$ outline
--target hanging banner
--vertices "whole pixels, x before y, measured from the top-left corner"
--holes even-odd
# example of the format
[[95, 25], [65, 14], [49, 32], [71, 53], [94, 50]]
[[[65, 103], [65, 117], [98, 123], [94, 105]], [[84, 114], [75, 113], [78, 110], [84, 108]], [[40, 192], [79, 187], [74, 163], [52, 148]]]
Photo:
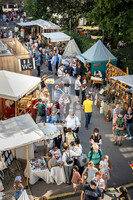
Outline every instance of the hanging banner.
[[22, 71], [35, 69], [35, 59], [34, 58], [30, 58], [28, 59], [20, 59], [18, 60], [19, 64], [19, 70]]

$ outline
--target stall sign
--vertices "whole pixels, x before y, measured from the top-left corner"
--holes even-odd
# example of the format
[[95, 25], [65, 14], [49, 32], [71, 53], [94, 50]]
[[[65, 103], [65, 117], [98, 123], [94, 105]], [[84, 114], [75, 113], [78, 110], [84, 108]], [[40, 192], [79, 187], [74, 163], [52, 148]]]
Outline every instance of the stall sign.
[[96, 63], [94, 64], [92, 65], [94, 66], [101, 66], [101, 63]]
[[20, 59], [18, 60], [19, 64], [19, 67], [20, 71], [30, 70], [35, 69], [35, 59], [34, 58], [31, 58], [27, 59]]
[[54, 79], [50, 78], [48, 78], [47, 80], [46, 78], [46, 83], [49, 84], [54, 84]]

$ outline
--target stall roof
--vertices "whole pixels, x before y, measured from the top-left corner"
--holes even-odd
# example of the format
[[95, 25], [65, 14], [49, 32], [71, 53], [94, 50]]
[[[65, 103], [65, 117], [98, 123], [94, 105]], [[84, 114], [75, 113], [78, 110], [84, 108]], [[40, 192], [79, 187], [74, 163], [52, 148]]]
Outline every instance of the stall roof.
[[1, 121], [0, 122], [0, 150], [3, 151], [12, 149], [27, 145], [27, 144], [31, 144], [35, 142], [39, 141], [43, 139], [44, 135], [37, 125], [34, 121], [29, 114], [24, 114], [26, 115], [23, 115], [11, 118], [7, 120]]
[[118, 79], [118, 81], [127, 85], [131, 87], [133, 87], [133, 75], [127, 75], [123, 76], [111, 77], [111, 79], [113, 79], [117, 81]]
[[98, 40], [94, 45], [85, 52], [82, 54], [81, 55], [83, 58], [88, 60], [88, 62], [101, 62], [108, 61], [110, 57], [113, 62], [114, 60], [117, 61], [117, 59], [104, 45], [101, 41], [102, 40]]
[[0, 56], [6, 56], [4, 55], [8, 56], [6, 55], [12, 55], [12, 54], [3, 42], [0, 40]]
[[65, 50], [63, 54], [64, 57], [76, 57], [76, 56], [81, 54], [81, 50], [80, 52], [79, 48], [76, 43], [74, 39], [73, 39], [69, 41]]
[[15, 101], [16, 101], [22, 97], [33, 88], [42, 81], [41, 80], [41, 79], [36, 77], [25, 75], [13, 72], [2, 70], [0, 70], [0, 97], [2, 98], [9, 99]]
[[52, 43], [53, 42], [58, 42], [69, 41], [70, 40], [70, 36], [69, 36], [66, 34], [62, 32], [52, 32], [50, 33], [42, 33], [43, 36], [50, 39]]
[[22, 27], [26, 26], [24, 27], [29, 26], [33, 26], [37, 25], [43, 28], [44, 29], [57, 29], [57, 30], [61, 29], [60, 26], [57, 25], [49, 21], [44, 20], [40, 19], [32, 21], [27, 22], [19, 23], [16, 23], [20, 26], [24, 26]]

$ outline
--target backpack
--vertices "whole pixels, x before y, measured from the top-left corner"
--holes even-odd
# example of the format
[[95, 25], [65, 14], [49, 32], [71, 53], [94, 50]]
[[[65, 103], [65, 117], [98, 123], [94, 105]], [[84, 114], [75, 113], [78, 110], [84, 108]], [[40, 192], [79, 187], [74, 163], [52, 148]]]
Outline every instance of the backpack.
[[45, 116], [45, 105], [42, 105], [42, 108], [40, 112], [40, 116], [43, 116], [41, 117]]
[[117, 117], [117, 127], [122, 128], [124, 127], [125, 120], [124, 117]]
[[[93, 148], [89, 151], [91, 151], [90, 160], [91, 162], [93, 153]], [[98, 152], [100, 156], [100, 161], [102, 157], [101, 151], [102, 150], [98, 149]]]
[[87, 158], [86, 154], [82, 154], [79, 158], [78, 156], [77, 163], [77, 165], [80, 167], [82, 167], [86, 165], [87, 163]]

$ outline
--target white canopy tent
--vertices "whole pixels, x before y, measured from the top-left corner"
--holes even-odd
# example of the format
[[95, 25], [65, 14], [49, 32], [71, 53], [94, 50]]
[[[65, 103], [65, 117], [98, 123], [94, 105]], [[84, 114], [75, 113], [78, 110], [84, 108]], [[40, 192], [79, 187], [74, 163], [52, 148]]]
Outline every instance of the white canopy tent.
[[62, 32], [53, 32], [49, 33], [42, 33], [42, 37], [43, 36], [49, 39], [50, 39], [51, 42], [60, 42], [69, 41], [70, 40], [70, 36], [69, 36], [66, 34]]
[[[26, 149], [27, 167], [28, 169], [29, 151], [28, 145], [32, 144], [43, 139], [44, 135], [30, 116], [29, 114], [25, 114], [20, 116], [8, 119], [9, 120], [0, 121], [0, 151], [10, 150], [13, 149], [17, 149], [17, 148], [26, 146]], [[28, 171], [27, 173], [27, 186], [28, 184]], [[22, 153], [23, 155], [23, 152]]]
[[41, 79], [36, 77], [25, 75], [8, 71], [2, 70], [0, 72], [0, 97], [2, 98], [9, 99], [15, 101], [16, 101], [21, 98], [28, 92], [37, 85], [41, 82]]
[[75, 57], [81, 54], [81, 52], [78, 47], [74, 39], [73, 39], [69, 41], [65, 50], [62, 56], [65, 57]]
[[51, 29], [52, 31], [52, 29], [55, 30], [60, 30], [61, 29], [60, 26], [57, 25], [49, 21], [44, 20], [40, 19], [32, 21], [28, 21], [30, 22], [17, 23], [18, 25], [23, 27], [30, 26], [36, 26], [36, 25], [41, 27], [42, 29], [43, 27], [43, 30]]
[[9, 150], [20, 147], [28, 145], [41, 140], [44, 138], [44, 135], [37, 125], [34, 121], [29, 114], [24, 114], [26, 115], [23, 115], [11, 118], [7, 120], [1, 121], [0, 122], [0, 151], [4, 151]]

